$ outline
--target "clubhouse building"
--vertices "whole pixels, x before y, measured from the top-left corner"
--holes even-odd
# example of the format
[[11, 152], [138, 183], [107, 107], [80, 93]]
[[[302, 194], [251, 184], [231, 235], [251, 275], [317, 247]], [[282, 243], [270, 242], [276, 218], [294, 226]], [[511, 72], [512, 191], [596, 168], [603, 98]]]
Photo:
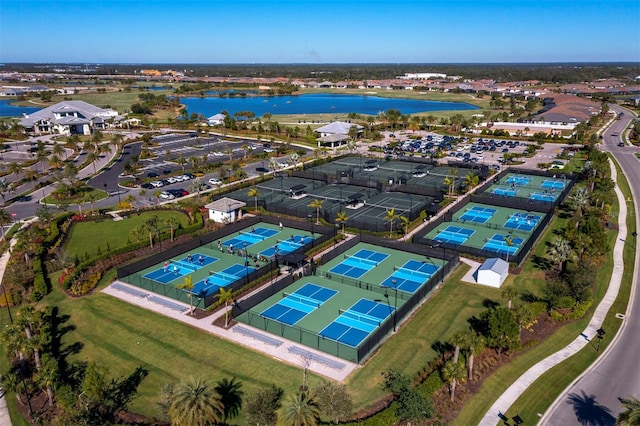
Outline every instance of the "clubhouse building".
[[102, 130], [108, 127], [108, 123], [115, 121], [120, 118], [117, 111], [110, 109], [103, 109], [95, 106], [83, 101], [76, 100], [74, 101], [64, 101], [25, 116], [20, 121], [20, 125], [24, 128], [26, 132], [34, 135], [49, 134], [74, 135], [72, 134], [85, 135], [89, 135], [95, 130]]

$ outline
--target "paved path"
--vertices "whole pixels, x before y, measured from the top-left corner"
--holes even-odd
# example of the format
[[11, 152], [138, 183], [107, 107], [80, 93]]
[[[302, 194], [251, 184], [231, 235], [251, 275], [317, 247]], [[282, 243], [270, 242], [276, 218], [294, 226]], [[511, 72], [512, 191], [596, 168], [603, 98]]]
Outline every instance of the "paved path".
[[[485, 415], [479, 424], [483, 426], [493, 426], [502, 422], [500, 415], [506, 412], [517, 399], [539, 378], [548, 370], [575, 354], [589, 344], [597, 334], [597, 330], [601, 327], [608, 312], [617, 297], [624, 271], [623, 256], [624, 243], [627, 236], [626, 218], [627, 214], [627, 204], [620, 189], [616, 185], [615, 190], [620, 208], [618, 220], [619, 224], [619, 232], [613, 250], [614, 265], [608, 289], [603, 299], [597, 307], [589, 323], [579, 336], [564, 348], [542, 360], [533, 366], [522, 375], [498, 398]], [[612, 180], [616, 182], [617, 171], [613, 163], [611, 163]]]
[[[143, 308], [177, 320], [214, 335], [220, 337], [287, 363], [301, 368], [307, 362], [302, 356], [292, 353], [290, 348], [294, 347], [299, 348], [316, 356], [321, 360], [324, 359], [335, 365], [333, 367], [325, 363], [314, 360], [310, 361], [307, 368], [315, 373], [340, 382], [344, 380], [357, 368], [358, 364], [333, 356], [279, 336], [275, 336], [264, 331], [245, 324], [237, 324], [227, 329], [213, 325], [214, 321], [226, 314], [224, 309], [201, 319], [195, 318], [188, 314], [189, 305], [139, 288], [119, 281], [116, 281], [102, 291], [107, 294]], [[152, 295], [156, 298], [164, 299], [173, 304], [183, 306], [186, 310], [182, 312], [165, 307], [160, 304], [152, 302], [149, 298], [132, 295], [131, 291]], [[319, 259], [324, 252], [334, 250], [332, 245], [322, 253], [317, 254], [314, 258]], [[249, 330], [251, 336], [246, 334], [238, 332], [238, 330]], [[267, 343], [268, 340], [280, 342], [276, 345]], [[340, 245], [355, 235], [347, 235], [347, 239], [343, 240]], [[244, 297], [248, 297], [255, 292], [261, 291], [261, 287]], [[293, 272], [298, 273], [302, 272], [301, 269]], [[123, 290], [123, 286], [131, 290]], [[142, 337], [140, 344], [144, 344]], [[263, 338], [257, 338], [252, 336], [258, 336]]]

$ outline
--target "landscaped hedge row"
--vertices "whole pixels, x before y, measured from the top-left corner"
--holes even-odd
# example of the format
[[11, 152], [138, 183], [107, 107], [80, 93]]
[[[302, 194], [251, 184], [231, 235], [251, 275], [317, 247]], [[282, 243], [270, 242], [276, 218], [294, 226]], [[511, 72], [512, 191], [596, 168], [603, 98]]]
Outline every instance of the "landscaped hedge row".
[[53, 220], [49, 226], [48, 234], [36, 251], [33, 263], [34, 280], [33, 285], [34, 289], [31, 295], [31, 301], [38, 301], [51, 291], [51, 284], [46, 271], [45, 262], [48, 253], [55, 249], [61, 243], [63, 234], [62, 229], [63, 225], [67, 222], [73, 213], [66, 213]]

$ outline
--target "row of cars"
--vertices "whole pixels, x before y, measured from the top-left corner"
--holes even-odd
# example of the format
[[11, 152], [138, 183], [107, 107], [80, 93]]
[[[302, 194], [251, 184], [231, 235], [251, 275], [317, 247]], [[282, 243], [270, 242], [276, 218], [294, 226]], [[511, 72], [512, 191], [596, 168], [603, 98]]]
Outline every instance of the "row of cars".
[[[159, 188], [176, 183], [187, 181], [195, 178], [196, 176], [190, 173], [184, 173], [186, 174], [176, 176], [172, 176], [167, 178], [145, 183], [140, 186], [145, 189], [150, 189]], [[153, 176], [151, 173], [148, 177], [157, 177], [157, 175]]]

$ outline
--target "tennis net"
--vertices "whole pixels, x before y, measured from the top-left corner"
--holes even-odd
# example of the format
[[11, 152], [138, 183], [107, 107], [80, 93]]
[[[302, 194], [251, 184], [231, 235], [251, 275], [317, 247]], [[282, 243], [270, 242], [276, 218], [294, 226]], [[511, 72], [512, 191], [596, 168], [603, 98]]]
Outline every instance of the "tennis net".
[[354, 256], [349, 256], [345, 254], [343, 259], [350, 259], [351, 261], [365, 265], [371, 266], [373, 267], [378, 266], [379, 262]]
[[240, 277], [222, 272], [221, 271], [217, 272], [210, 271], [210, 275], [221, 279], [225, 281], [232, 282], [234, 282], [240, 279]]
[[304, 296], [293, 293], [291, 293], [283, 292], [283, 298], [287, 298], [309, 306], [316, 307], [316, 308], [321, 306], [321, 303], [314, 299], [309, 298]]
[[285, 245], [290, 244], [288, 245], [293, 245], [299, 247], [303, 246], [305, 244], [297, 242], [294, 240], [288, 239], [286, 240], [277, 240], [278, 245], [279, 244], [283, 243]]
[[339, 314], [345, 317], [349, 318], [354, 319], [363, 323], [375, 326], [379, 326], [381, 322], [380, 318], [370, 316], [365, 314], [359, 313], [349, 310], [345, 310], [339, 309]]
[[420, 277], [427, 279], [431, 277], [431, 275], [423, 272], [409, 269], [401, 267], [395, 267], [394, 265], [394, 271], [402, 272], [403, 273], [409, 275]]
[[239, 231], [239, 234], [247, 236], [251, 239], [255, 239], [260, 241], [264, 241], [267, 237], [264, 236], [253, 232], [247, 231]]
[[192, 265], [179, 260], [173, 260], [172, 263], [177, 266], [181, 268], [187, 269], [192, 271], [196, 271], [201, 268], [197, 267], [199, 266]]

